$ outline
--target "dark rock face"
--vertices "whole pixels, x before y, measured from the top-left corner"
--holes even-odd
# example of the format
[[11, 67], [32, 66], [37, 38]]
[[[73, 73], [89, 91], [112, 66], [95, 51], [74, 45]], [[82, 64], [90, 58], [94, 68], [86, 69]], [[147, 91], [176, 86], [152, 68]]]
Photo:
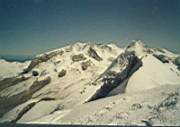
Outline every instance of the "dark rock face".
[[83, 62], [81, 63], [81, 67], [83, 71], [87, 70], [87, 68], [91, 65], [91, 61], [89, 60], [85, 62]]
[[[99, 79], [95, 81], [95, 84], [97, 84], [101, 83], [102, 85], [100, 89], [96, 91], [96, 93], [87, 101], [92, 101], [97, 99], [102, 98], [108, 95], [108, 93], [118, 86], [122, 84], [121, 83], [128, 79], [134, 72], [142, 66], [142, 61], [136, 56], [135, 56], [134, 52], [126, 52], [118, 56], [118, 57], [112, 64], [104, 73]], [[126, 69], [122, 70], [117, 71], [119, 72], [112, 71], [114, 66], [118, 65], [119, 64], [125, 66], [124, 68]]]
[[78, 61], [86, 60], [86, 58], [83, 54], [79, 54], [77, 55], [73, 55], [72, 58], [71, 58], [73, 62], [80, 62]]
[[177, 57], [174, 62], [175, 64], [180, 66], [180, 57]]
[[45, 62], [52, 58], [53, 57], [59, 55], [61, 55], [65, 52], [61, 50], [62, 51], [57, 51], [49, 53], [50, 54], [45, 54], [39, 57], [34, 58], [26, 69], [24, 69], [23, 73], [27, 73], [33, 69], [34, 67], [43, 62]]
[[163, 63], [169, 63], [169, 61], [168, 57], [167, 57], [163, 55], [158, 55], [154, 54], [153, 56], [154, 56], [158, 59]]
[[64, 69], [63, 69], [59, 72], [58, 77], [62, 77], [66, 75], [67, 71]]
[[180, 70], [180, 66], [178, 66], [178, 70]]
[[102, 59], [92, 47], [90, 47], [88, 51], [89, 56], [93, 58], [98, 61], [102, 61]]
[[180, 57], [177, 57], [173, 62], [178, 68], [180, 71]]

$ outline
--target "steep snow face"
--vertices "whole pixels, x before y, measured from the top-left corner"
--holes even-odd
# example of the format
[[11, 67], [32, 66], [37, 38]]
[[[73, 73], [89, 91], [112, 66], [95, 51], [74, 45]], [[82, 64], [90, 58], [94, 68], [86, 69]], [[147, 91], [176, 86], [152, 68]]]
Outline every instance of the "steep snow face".
[[131, 76], [127, 85], [126, 92], [130, 93], [135, 92], [143, 91], [144, 90], [151, 89], [157, 87], [161, 85], [167, 85], [165, 84], [174, 85], [178, 85], [180, 82], [180, 74], [177, 70], [177, 74], [174, 70], [176, 68], [173, 68], [174, 66], [162, 63], [162, 62], [154, 57], [151, 54], [142, 59], [144, 60], [141, 61], [143, 62], [143, 66], [136, 72]]
[[[116, 116], [125, 118], [128, 116], [128, 122], [135, 119], [136, 115], [132, 115], [130, 109], [126, 108], [132, 104], [134, 109], [141, 107], [141, 104], [135, 104], [130, 103], [132, 99], [134, 103], [137, 101], [140, 103], [145, 101], [144, 96], [148, 96], [150, 100], [150, 104], [156, 103], [153, 99], [154, 97], [158, 96], [157, 102], [162, 101], [160, 97], [162, 97], [158, 91], [163, 87], [163, 92], [168, 92], [168, 88], [173, 89], [179, 87], [180, 77], [180, 71], [178, 70], [179, 62], [179, 55], [169, 52], [171, 51], [165, 50], [161, 51], [149, 48], [142, 41], [135, 41], [124, 49], [120, 48], [113, 44], [108, 44], [104, 45], [102, 44], [80, 43], [80, 42], [42, 54], [37, 55], [30, 63], [23, 64], [23, 66], [19, 67], [18, 71], [12, 69], [12, 72], [19, 73], [14, 75], [9, 75], [1, 80], [0, 81], [0, 122], [10, 122], [31, 123], [36, 122], [55, 123], [72, 121], [72, 123], [84, 123], [88, 118], [79, 113], [82, 106], [83, 110], [88, 116], [92, 110], [84, 111], [93, 106], [95, 107], [93, 111], [99, 113], [96, 104], [105, 106], [105, 103], [112, 101], [107, 96], [117, 95], [112, 97], [114, 105], [117, 101], [119, 104], [115, 109], [121, 108], [128, 111], [127, 112], [130, 116], [125, 113], [119, 115], [115, 113], [117, 110], [112, 111], [112, 113], [108, 119], [103, 118], [101, 122], [110, 124], [117, 121], [112, 121], [109, 123], [108, 120], [113, 119], [115, 114]], [[101, 121], [96, 116], [92, 115], [92, 123], [97, 124]], [[100, 112], [102, 114], [112, 108], [107, 107]], [[0, 62], [0, 66], [8, 65], [13, 63], [6, 63]], [[4, 69], [2, 74], [6, 75], [7, 71]], [[150, 96], [153, 90], [155, 90], [154, 96]], [[124, 100], [127, 95], [130, 100]], [[79, 120], [80, 116], [84, 117], [80, 120]], [[145, 110], [147, 114], [149, 110]], [[142, 118], [138, 117], [139, 121]], [[124, 123], [126, 122], [120, 121], [118, 121]], [[137, 124], [143, 124], [141, 122]]]

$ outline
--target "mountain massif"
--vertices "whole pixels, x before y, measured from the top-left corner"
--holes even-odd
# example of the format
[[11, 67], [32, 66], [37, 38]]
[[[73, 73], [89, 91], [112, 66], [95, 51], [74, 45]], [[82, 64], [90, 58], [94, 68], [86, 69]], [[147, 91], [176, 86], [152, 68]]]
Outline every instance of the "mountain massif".
[[23, 63], [13, 62], [8, 62], [4, 60], [0, 60], [0, 122], [23, 123], [34, 124], [32, 123], [45, 124], [88, 124], [101, 125], [105, 124], [112, 125], [180, 125], [180, 55], [167, 50], [168, 49], [150, 48], [140, 41], [135, 41], [125, 48], [121, 48], [113, 44], [102, 44], [82, 43], [78, 42], [74, 44], [38, 55], [30, 61], [27, 61]]

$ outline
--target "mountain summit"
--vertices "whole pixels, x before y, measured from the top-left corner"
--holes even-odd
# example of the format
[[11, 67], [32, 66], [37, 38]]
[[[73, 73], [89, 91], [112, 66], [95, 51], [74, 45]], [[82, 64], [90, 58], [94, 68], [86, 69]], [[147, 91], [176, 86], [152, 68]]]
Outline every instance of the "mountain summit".
[[150, 48], [141, 41], [133, 41], [127, 48], [120, 48], [114, 44], [100, 44], [82, 43], [78, 42], [71, 45], [38, 55], [30, 61], [23, 63], [12, 63], [2, 60], [0, 62], [1, 71], [3, 72], [0, 78], [0, 122], [30, 123], [63, 124], [96, 124], [145, 125], [179, 125], [180, 103], [179, 93], [180, 94], [180, 54], [175, 54], [165, 49], [155, 48]]

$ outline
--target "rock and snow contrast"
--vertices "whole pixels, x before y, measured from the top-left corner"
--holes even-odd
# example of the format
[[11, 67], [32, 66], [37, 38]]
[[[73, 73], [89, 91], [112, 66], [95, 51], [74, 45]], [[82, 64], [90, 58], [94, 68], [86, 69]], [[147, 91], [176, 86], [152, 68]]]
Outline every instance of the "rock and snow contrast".
[[140, 41], [135, 41], [126, 48], [121, 48], [113, 44], [104, 44], [78, 43], [38, 55], [29, 62], [21, 63], [15, 62], [11, 63], [0, 59], [0, 122], [24, 123], [31, 124], [86, 124], [101, 125], [105, 124], [112, 125], [180, 125], [180, 55], [169, 51], [165, 49], [155, 48], [150, 48]]

